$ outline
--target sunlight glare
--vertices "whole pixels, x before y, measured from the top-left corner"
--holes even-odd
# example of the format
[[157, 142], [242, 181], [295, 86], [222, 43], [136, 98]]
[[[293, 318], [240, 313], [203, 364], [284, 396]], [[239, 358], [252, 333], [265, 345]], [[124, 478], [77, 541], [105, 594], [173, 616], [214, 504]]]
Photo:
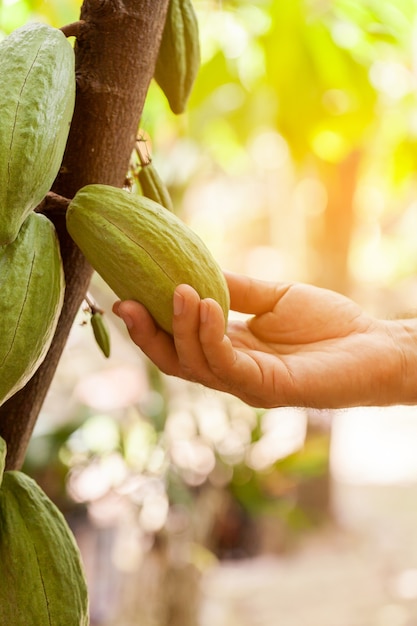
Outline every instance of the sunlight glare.
[[277, 132], [269, 130], [265, 130], [258, 133], [252, 141], [249, 150], [252, 157], [259, 167], [265, 170], [274, 170], [279, 169], [288, 163], [290, 156], [289, 146], [283, 136]]
[[324, 130], [320, 130], [314, 133], [311, 139], [312, 148], [318, 157], [329, 162], [336, 162], [340, 160], [345, 156], [347, 148], [347, 143], [345, 139], [341, 134], [331, 130], [325, 129]]
[[74, 393], [77, 400], [86, 405], [101, 410], [108, 410], [130, 406], [140, 401], [149, 390], [147, 379], [141, 369], [134, 367], [124, 366], [120, 366], [103, 370], [83, 377], [76, 386]]
[[403, 599], [410, 600], [417, 598], [417, 569], [413, 568], [409, 568], [402, 571], [397, 577], [395, 581], [394, 588], [396, 593], [399, 597]]
[[339, 21], [334, 24], [332, 31], [332, 36], [336, 44], [342, 48], [348, 49], [352, 49], [360, 42], [361, 32], [358, 26], [351, 22], [343, 21]]
[[68, 479], [68, 490], [71, 497], [77, 502], [89, 502], [101, 498], [114, 486], [116, 486], [122, 482], [126, 475], [126, 467], [122, 458], [117, 454], [112, 454], [97, 461], [85, 467], [74, 469], [70, 472]]
[[380, 60], [375, 62], [370, 69], [370, 79], [372, 84], [382, 93], [392, 99], [398, 100], [415, 90], [415, 78], [410, 70], [400, 63], [393, 61], [384, 61]]
[[322, 181], [317, 178], [307, 177], [301, 180], [296, 186], [294, 193], [294, 200], [297, 206], [301, 208], [304, 214], [310, 217], [317, 217], [321, 215], [325, 212], [328, 202], [328, 194], [325, 186]]
[[194, 472], [205, 477], [215, 468], [215, 457], [213, 451], [204, 441], [194, 438], [193, 440], [187, 441], [176, 441], [171, 448], [171, 455], [174, 462], [178, 467]]
[[415, 407], [394, 406], [392, 407], [360, 407], [337, 412], [333, 419], [330, 459], [332, 476], [338, 481], [354, 484], [398, 484], [409, 483], [417, 480], [417, 457], [415, 453], [415, 442], [417, 438], [417, 412]]
[[139, 516], [140, 525], [145, 532], [156, 532], [162, 529], [166, 521], [169, 508], [169, 503], [165, 493], [150, 493], [145, 496]]
[[302, 447], [305, 439], [307, 424], [307, 417], [306, 413], [303, 409], [291, 408], [278, 408], [267, 411], [263, 417], [262, 424], [263, 436], [253, 444], [248, 452], [248, 465], [257, 471], [265, 470], [278, 460], [284, 458]]

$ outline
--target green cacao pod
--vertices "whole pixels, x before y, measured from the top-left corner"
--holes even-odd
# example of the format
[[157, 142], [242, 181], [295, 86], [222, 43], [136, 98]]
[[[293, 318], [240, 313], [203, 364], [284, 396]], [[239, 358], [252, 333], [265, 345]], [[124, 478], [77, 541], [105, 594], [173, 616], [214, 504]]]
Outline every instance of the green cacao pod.
[[185, 224], [176, 216], [157, 203], [143, 196], [138, 196], [114, 187], [96, 184], [84, 187], [76, 193], [67, 210], [67, 227], [71, 236], [93, 267], [122, 300], [132, 299], [143, 303], [157, 322], [166, 331], [172, 334], [173, 296], [176, 285], [186, 283], [194, 287], [202, 298], [211, 297], [219, 302], [227, 319], [229, 307], [229, 292], [223, 273], [203, 241]]
[[43, 360], [51, 343], [63, 302], [64, 290], [64, 277], [59, 245], [54, 226], [45, 216], [32, 212], [25, 220], [16, 239], [12, 243], [0, 247], [0, 405], [26, 384]]
[[149, 162], [141, 166], [138, 175], [138, 179], [144, 196], [158, 203], [173, 213], [174, 209], [171, 197], [167, 188], [153, 164], [151, 160]]
[[33, 479], [21, 472], [8, 470], [4, 474], [0, 492], [0, 624], [7, 626], [87, 626], [89, 622], [87, 586], [79, 551], [72, 533], [63, 515]]
[[6, 456], [7, 448], [5, 440], [1, 437], [0, 438], [0, 487], [1, 487], [3, 475], [5, 467]]
[[166, 96], [171, 109], [176, 115], [184, 112], [200, 66], [200, 49], [198, 23], [194, 8], [191, 0], [170, 0], [166, 20], [154, 73], [154, 78]]
[[103, 314], [98, 311], [94, 311], [91, 316], [91, 324], [93, 331], [94, 336], [97, 344], [106, 358], [110, 357], [110, 335], [106, 324], [103, 318]]
[[74, 51], [61, 31], [45, 24], [34, 23], [22, 27], [14, 31], [0, 43], [0, 246], [14, 240], [25, 218], [39, 203], [50, 189], [61, 165], [74, 108], [75, 88]]

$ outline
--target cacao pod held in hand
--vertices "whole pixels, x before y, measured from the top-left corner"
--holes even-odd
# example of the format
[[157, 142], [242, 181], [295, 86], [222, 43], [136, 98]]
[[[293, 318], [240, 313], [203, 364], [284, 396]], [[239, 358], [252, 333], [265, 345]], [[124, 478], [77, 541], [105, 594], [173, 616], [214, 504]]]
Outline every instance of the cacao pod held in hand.
[[143, 303], [160, 326], [172, 334], [173, 295], [176, 285], [186, 283], [194, 287], [202, 298], [211, 297], [219, 302], [227, 319], [229, 308], [229, 294], [227, 284], [221, 269], [204, 243], [189, 227], [176, 216], [154, 201], [110, 186], [95, 184], [82, 187], [72, 200], [67, 211], [67, 226], [69, 233], [93, 267], [122, 300], [132, 299]]

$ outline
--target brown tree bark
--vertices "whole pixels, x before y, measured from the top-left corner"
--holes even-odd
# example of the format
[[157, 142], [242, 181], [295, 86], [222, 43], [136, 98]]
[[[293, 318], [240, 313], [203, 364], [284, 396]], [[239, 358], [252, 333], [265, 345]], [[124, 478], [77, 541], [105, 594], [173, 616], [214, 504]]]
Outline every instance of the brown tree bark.
[[[53, 186], [53, 192], [70, 199], [80, 187], [90, 183], [98, 183], [123, 186], [135, 140], [148, 87], [153, 74], [169, 0], [85, 0], [82, 6], [75, 45], [77, 90], [75, 110], [61, 170]], [[66, 290], [63, 308], [53, 342], [44, 362], [26, 386], [0, 407], [0, 434], [7, 442], [7, 469], [17, 469], [21, 467], [32, 432], [54, 375], [74, 320], [88, 288], [93, 271], [67, 234], [62, 202], [55, 201], [52, 195], [44, 210], [56, 226], [60, 242], [66, 280]]]

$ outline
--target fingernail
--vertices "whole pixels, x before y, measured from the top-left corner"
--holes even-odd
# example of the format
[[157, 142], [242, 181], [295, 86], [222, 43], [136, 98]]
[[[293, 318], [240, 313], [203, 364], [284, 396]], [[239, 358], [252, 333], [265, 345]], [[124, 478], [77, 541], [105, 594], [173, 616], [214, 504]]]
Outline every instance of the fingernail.
[[182, 295], [176, 292], [174, 292], [173, 303], [173, 307], [174, 315], [177, 316], [181, 315], [182, 312], [184, 307], [184, 299]]

